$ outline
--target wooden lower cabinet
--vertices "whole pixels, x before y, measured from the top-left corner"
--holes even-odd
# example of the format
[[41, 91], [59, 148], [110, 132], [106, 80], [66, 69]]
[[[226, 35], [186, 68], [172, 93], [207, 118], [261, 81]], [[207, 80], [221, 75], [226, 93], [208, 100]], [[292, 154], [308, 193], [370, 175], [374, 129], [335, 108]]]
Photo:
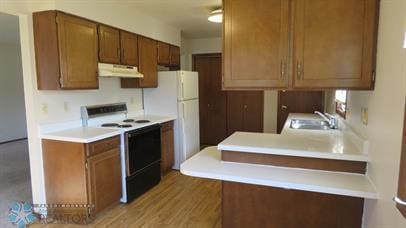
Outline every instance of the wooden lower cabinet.
[[165, 175], [172, 170], [172, 166], [174, 165], [174, 136], [173, 121], [163, 123], [161, 129], [161, 176]]
[[[73, 208], [69, 210], [57, 208], [51, 211], [51, 217], [62, 219], [66, 222], [75, 223], [85, 223], [90, 218], [99, 212], [113, 205], [118, 204], [121, 196], [121, 172], [120, 149], [120, 137], [114, 137], [87, 144], [62, 141], [52, 140], [42, 140], [46, 197], [47, 204], [69, 204], [90, 205], [90, 207]], [[69, 220], [76, 217], [82, 219]]]
[[244, 228], [248, 227], [253, 228], [312, 228], [360, 228], [362, 224], [362, 220], [364, 199], [344, 196], [286, 189], [277, 188], [223, 181], [222, 186], [222, 228]]

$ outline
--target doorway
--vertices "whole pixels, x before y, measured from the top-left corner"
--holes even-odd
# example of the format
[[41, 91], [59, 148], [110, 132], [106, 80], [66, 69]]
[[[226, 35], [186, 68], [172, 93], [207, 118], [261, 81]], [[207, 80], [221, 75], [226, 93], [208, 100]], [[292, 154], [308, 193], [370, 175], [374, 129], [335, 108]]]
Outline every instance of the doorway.
[[19, 34], [19, 17], [3, 13], [0, 13], [0, 109], [0, 181], [1, 185], [0, 198], [0, 227], [7, 227], [11, 225], [7, 218], [9, 207], [13, 201], [22, 201], [32, 203], [32, 198], [29, 155], [27, 137], [26, 117], [21, 54], [21, 47]]
[[284, 124], [288, 117], [289, 113], [314, 113], [314, 111], [318, 111], [323, 112], [324, 108], [324, 93], [321, 91], [278, 91], [278, 103], [277, 126], [277, 133], [280, 134], [284, 125]]

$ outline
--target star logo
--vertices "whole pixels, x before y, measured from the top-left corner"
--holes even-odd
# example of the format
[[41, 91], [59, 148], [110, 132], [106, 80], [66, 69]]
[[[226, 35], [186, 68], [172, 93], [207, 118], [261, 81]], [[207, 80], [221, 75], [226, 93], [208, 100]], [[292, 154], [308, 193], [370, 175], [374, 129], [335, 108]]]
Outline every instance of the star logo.
[[26, 226], [27, 225], [32, 223], [37, 220], [37, 218], [33, 211], [33, 208], [31, 204], [26, 202], [13, 202], [10, 207], [8, 217], [9, 221], [16, 225], [17, 225], [18, 228], [25, 228]]

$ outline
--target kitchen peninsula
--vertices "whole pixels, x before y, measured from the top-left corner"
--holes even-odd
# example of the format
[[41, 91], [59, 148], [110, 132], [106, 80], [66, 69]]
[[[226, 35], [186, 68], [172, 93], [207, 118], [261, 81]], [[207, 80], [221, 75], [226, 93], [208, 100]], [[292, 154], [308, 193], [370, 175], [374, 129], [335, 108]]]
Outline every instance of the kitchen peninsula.
[[309, 114], [291, 114], [287, 120], [281, 135], [260, 133], [252, 133], [236, 132], [216, 147], [208, 147], [181, 165], [181, 172], [186, 175], [197, 177], [222, 180], [222, 187], [223, 227], [361, 227], [362, 221], [364, 199], [376, 199], [378, 195], [373, 184], [365, 173], [368, 160], [367, 148], [368, 142], [342, 126], [339, 130], [314, 130], [292, 129], [289, 124], [294, 119], [321, 120], [317, 115]]

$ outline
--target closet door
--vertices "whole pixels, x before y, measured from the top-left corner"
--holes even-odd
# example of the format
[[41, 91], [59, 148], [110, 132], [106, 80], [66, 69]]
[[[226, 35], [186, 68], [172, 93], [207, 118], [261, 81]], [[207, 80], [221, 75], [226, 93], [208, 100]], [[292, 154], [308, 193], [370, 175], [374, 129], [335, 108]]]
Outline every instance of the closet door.
[[221, 90], [221, 54], [202, 54], [202, 55], [193, 55], [193, 70], [198, 72], [199, 76], [199, 107], [200, 129], [200, 140], [201, 144], [212, 145], [216, 145], [226, 138], [227, 134], [227, 92]]

